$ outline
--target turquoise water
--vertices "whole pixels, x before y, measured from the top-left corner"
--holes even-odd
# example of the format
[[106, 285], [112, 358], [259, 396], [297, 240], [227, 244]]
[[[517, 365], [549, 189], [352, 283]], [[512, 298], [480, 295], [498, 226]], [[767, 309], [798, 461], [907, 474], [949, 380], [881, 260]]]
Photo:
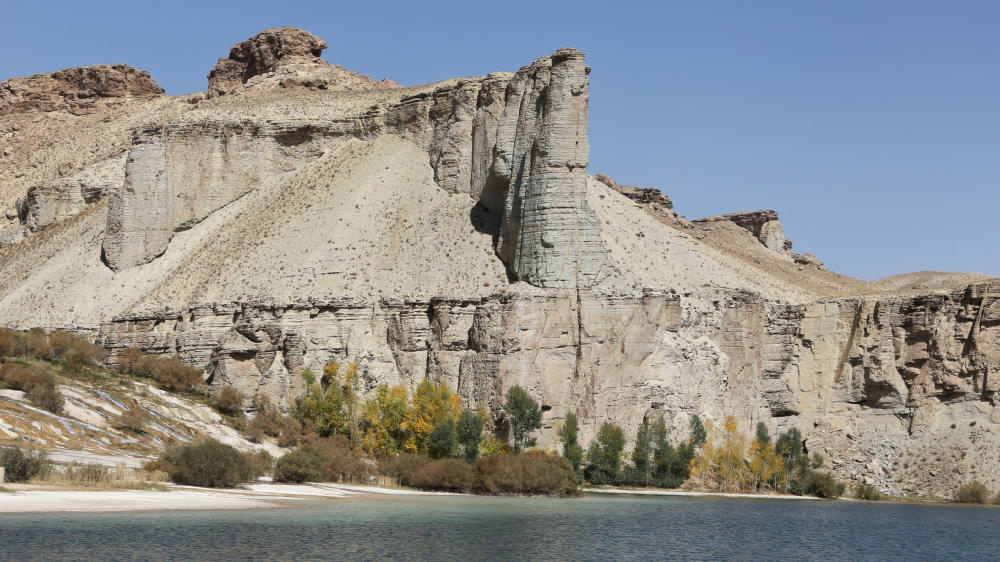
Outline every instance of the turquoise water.
[[47, 560], [222, 560], [409, 559], [451, 560], [492, 559], [515, 560], [537, 559], [584, 560], [710, 559], [771, 560], [798, 559], [943, 560], [966, 559], [996, 560], [1000, 555], [1000, 508], [873, 503], [636, 496], [592, 496], [566, 500], [441, 496], [369, 497], [297, 503], [290, 509], [230, 511], [108, 514], [51, 514], [0, 516], [0, 558]]

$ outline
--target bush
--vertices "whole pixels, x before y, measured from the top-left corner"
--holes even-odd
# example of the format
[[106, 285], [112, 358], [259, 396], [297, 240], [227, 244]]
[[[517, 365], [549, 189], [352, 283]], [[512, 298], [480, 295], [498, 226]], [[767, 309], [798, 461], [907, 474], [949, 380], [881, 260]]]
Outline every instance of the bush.
[[203, 381], [202, 372], [197, 369], [186, 364], [177, 356], [169, 357], [146, 355], [138, 350], [129, 348], [121, 352], [119, 359], [119, 367], [124, 372], [154, 379], [163, 390], [178, 392], [190, 392], [197, 388]]
[[246, 456], [251, 466], [251, 474], [253, 479], [274, 473], [275, 459], [266, 451], [262, 450], [254, 453], [246, 453]]
[[147, 415], [138, 405], [134, 405], [115, 419], [115, 425], [118, 429], [122, 429], [140, 433], [144, 432], [145, 427], [149, 420]]
[[25, 451], [17, 447], [0, 448], [0, 466], [5, 467], [5, 479], [10, 482], [19, 482], [28, 480], [40, 474], [49, 464], [43, 452]]
[[254, 401], [257, 411], [253, 418], [247, 423], [245, 431], [248, 439], [253, 442], [260, 443], [266, 437], [277, 437], [277, 444], [281, 447], [293, 447], [297, 445], [302, 428], [298, 421], [283, 415], [266, 395], [258, 395]]
[[239, 390], [232, 386], [224, 386], [217, 391], [214, 398], [216, 408], [221, 412], [228, 415], [236, 415], [242, 413], [243, 404], [245, 397]]
[[279, 458], [275, 466], [275, 480], [279, 481], [300, 483], [308, 481], [320, 481], [325, 460], [318, 451], [311, 449], [297, 449]]
[[990, 494], [986, 486], [980, 482], [974, 481], [958, 488], [955, 493], [952, 501], [959, 503], [971, 503], [984, 504], [989, 503]]
[[567, 459], [539, 451], [529, 451], [518, 455], [497, 455], [479, 459], [475, 465], [475, 473], [481, 490], [493, 494], [536, 494], [558, 496], [572, 495], [576, 493], [579, 482], [571, 464]]
[[378, 471], [382, 474], [395, 478], [404, 486], [412, 486], [413, 477], [419, 469], [431, 461], [429, 457], [421, 455], [401, 454], [381, 461], [378, 466]]
[[807, 477], [804, 488], [806, 494], [813, 495], [820, 498], [836, 498], [843, 494], [845, 489], [845, 485], [835, 480], [831, 473], [826, 472], [810, 471]]
[[194, 444], [181, 445], [170, 449], [161, 457], [160, 464], [169, 475], [172, 481], [179, 484], [205, 487], [230, 488], [240, 483], [253, 480], [253, 467], [248, 457], [234, 448], [213, 440], [207, 440]]
[[51, 373], [37, 372], [25, 365], [14, 363], [6, 363], [0, 366], [0, 380], [3, 380], [8, 387], [25, 392], [34, 404], [54, 413], [60, 413], [64, 404], [64, 399], [57, 387], [57, 381]]
[[879, 490], [873, 486], [865, 484], [856, 484], [854, 492], [854, 496], [858, 499], [874, 501], [881, 500], [883, 496]]
[[410, 476], [408, 485], [422, 489], [452, 491], [468, 491], [475, 488], [477, 481], [471, 466], [463, 460], [455, 459], [442, 459], [430, 461], [419, 468]]

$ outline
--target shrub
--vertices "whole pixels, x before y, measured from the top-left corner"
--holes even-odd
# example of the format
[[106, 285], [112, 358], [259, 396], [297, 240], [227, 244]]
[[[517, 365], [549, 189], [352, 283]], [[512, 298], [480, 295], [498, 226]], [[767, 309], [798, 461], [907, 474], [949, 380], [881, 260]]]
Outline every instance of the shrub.
[[320, 481], [325, 460], [319, 452], [313, 449], [297, 449], [279, 458], [275, 466], [275, 480], [299, 483], [309, 481]]
[[381, 461], [378, 466], [378, 471], [382, 474], [396, 478], [402, 485], [409, 486], [413, 486], [413, 477], [419, 469], [431, 461], [429, 457], [421, 455], [401, 454]]
[[843, 494], [845, 489], [845, 485], [836, 481], [832, 474], [826, 472], [810, 471], [806, 479], [804, 489], [805, 493], [821, 498], [836, 498]]
[[149, 419], [146, 413], [137, 405], [133, 405], [130, 409], [125, 411], [115, 419], [115, 425], [117, 428], [131, 431], [142, 434]]
[[856, 484], [854, 492], [854, 496], [858, 499], [874, 501], [882, 500], [882, 495], [880, 491], [873, 486], [865, 484]]
[[984, 504], [989, 503], [989, 491], [985, 485], [976, 481], [963, 485], [957, 489], [952, 500], [958, 503], [973, 503]]
[[169, 357], [146, 355], [135, 349], [126, 349], [120, 353], [119, 362], [120, 369], [124, 372], [154, 379], [160, 387], [166, 390], [176, 392], [190, 392], [203, 382], [201, 371], [186, 364], [177, 356]]
[[161, 457], [161, 463], [173, 482], [186, 485], [223, 488], [234, 487], [253, 478], [253, 467], [247, 456], [232, 447], [213, 440], [208, 440], [197, 443], [184, 445], [171, 448]]
[[274, 459], [265, 449], [254, 453], [246, 453], [246, 456], [251, 466], [251, 474], [253, 479], [273, 473], [275, 463]]
[[30, 450], [26, 451], [16, 447], [0, 448], [0, 466], [5, 467], [5, 479], [10, 482], [19, 482], [28, 480], [40, 474], [49, 464], [44, 453]]
[[483, 491], [493, 494], [536, 494], [560, 496], [572, 495], [576, 493], [579, 482], [571, 464], [567, 459], [539, 451], [530, 451], [517, 455], [497, 455], [479, 459], [475, 465], [475, 473], [479, 486]]
[[25, 365], [17, 363], [5, 363], [0, 365], [0, 379], [10, 388], [27, 392], [41, 377], [31, 369]]
[[61, 393], [58, 389], [54, 377], [49, 373], [27, 391], [29, 397], [34, 404], [51, 412], [57, 414], [61, 413], [65, 402]]
[[297, 445], [302, 428], [298, 421], [283, 415], [266, 395], [259, 395], [253, 400], [257, 411], [253, 418], [247, 423], [245, 433], [250, 441], [260, 443], [266, 437], [277, 437], [277, 444], [281, 447], [293, 447]]
[[419, 468], [411, 475], [408, 485], [423, 489], [451, 491], [465, 491], [472, 490], [476, 485], [476, 478], [470, 465], [463, 460], [455, 459], [441, 459], [430, 461]]
[[221, 412], [228, 415], [236, 415], [242, 412], [243, 403], [245, 399], [244, 395], [237, 389], [232, 386], [224, 386], [217, 391], [214, 398], [216, 408]]

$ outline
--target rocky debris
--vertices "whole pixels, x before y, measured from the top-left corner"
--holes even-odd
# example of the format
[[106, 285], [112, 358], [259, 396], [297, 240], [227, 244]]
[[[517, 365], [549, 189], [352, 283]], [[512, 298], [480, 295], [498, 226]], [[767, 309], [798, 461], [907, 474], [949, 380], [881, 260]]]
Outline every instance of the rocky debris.
[[823, 262], [813, 254], [806, 254], [792, 253], [791, 256], [796, 264], [815, 267], [819, 269], [826, 270], [825, 266]]
[[712, 216], [691, 221], [697, 224], [704, 224], [723, 221], [731, 222], [749, 231], [767, 248], [780, 253], [785, 253], [791, 249], [791, 242], [785, 238], [782, 225], [778, 220], [778, 212], [771, 210], [759, 210]]
[[399, 83], [389, 80], [377, 81], [339, 66], [333, 66], [319, 57], [328, 46], [325, 41], [302, 29], [287, 27], [267, 29], [232, 48], [227, 58], [220, 58], [218, 63], [208, 75], [209, 84], [208, 91], [209, 96], [217, 96], [236, 91], [244, 85], [270, 84], [285, 87], [297, 86], [327, 90], [362, 90], [400, 87]]
[[65, 110], [77, 116], [97, 112], [101, 107], [119, 103], [127, 98], [161, 95], [164, 91], [147, 72], [122, 64], [110, 65], [101, 65], [70, 68], [47, 74], [38, 74], [26, 77], [10, 79], [0, 84], [0, 115], [38, 110], [43, 112]]
[[593, 178], [648, 209], [650, 213], [657, 214], [667, 212], [672, 214], [673, 206], [673, 201], [658, 188], [647, 188], [624, 185], [617, 184], [614, 179], [604, 174], [599, 173]]

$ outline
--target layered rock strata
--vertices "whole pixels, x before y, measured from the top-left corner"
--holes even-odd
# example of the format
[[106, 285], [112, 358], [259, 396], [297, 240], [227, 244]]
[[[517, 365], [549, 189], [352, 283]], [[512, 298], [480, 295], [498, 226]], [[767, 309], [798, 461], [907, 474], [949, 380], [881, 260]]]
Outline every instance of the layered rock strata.
[[789, 251], [792, 246], [791, 241], [785, 238], [783, 228], [778, 219], [778, 212], [771, 210], [761, 210], [757, 211], [750, 211], [707, 217], [691, 221], [695, 223], [708, 223], [724, 221], [731, 222], [751, 232], [764, 246], [773, 251], [783, 253]]
[[122, 64], [110, 65], [101, 65], [71, 68], [47, 74], [38, 74], [21, 78], [14, 78], [0, 83], [0, 115], [36, 110], [41, 111], [51, 111], [64, 110], [77, 115], [92, 113], [109, 104], [118, 103], [127, 97], [145, 97], [163, 94], [163, 90], [147, 72]]

